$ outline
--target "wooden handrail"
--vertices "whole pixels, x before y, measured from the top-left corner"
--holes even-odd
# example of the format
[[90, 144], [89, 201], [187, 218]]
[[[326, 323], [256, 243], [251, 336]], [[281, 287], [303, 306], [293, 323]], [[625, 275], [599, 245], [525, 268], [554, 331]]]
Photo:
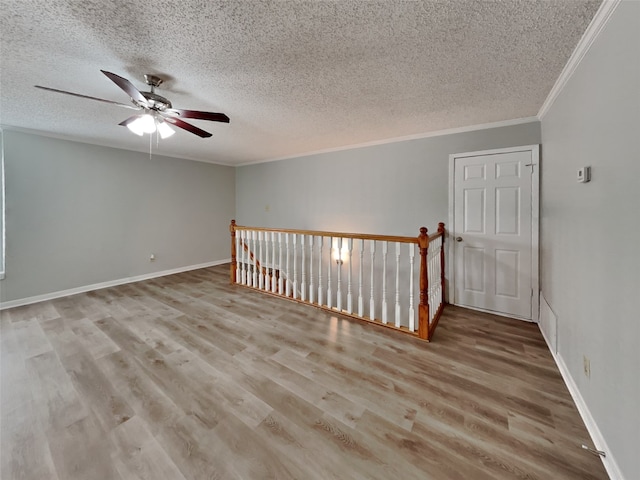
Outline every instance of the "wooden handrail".
[[289, 233], [305, 235], [323, 236], [327, 237], [329, 236], [334, 237], [358, 239], [384, 241], [406, 243], [416, 243], [417, 241], [415, 237], [403, 236], [396, 236], [354, 233], [337, 232], [325, 231], [306, 230], [290, 229], [272, 228], [258, 227], [236, 226], [233, 219], [231, 224], [235, 226], [235, 230], [266, 231], [275, 231], [283, 233]]
[[[237, 272], [238, 272], [236, 231], [273, 232], [288, 234], [307, 236], [327, 237], [413, 244], [417, 245], [420, 254], [418, 322], [417, 332], [413, 332], [405, 327], [397, 328], [404, 332], [411, 333], [427, 341], [431, 340], [445, 303], [445, 254], [444, 250], [445, 234], [445, 224], [440, 222], [436, 233], [429, 235], [427, 227], [421, 227], [419, 237], [398, 236], [295, 229], [283, 229], [241, 226], [233, 219], [230, 226], [231, 240], [231, 258], [230, 275], [231, 283], [238, 283]], [[266, 276], [266, 270], [258, 262], [260, 261], [250, 249], [249, 245], [242, 240], [242, 248], [247, 252], [261, 274]], [[433, 251], [429, 254], [429, 244], [441, 237], [438, 247], [440, 252]], [[365, 319], [362, 314], [353, 315], [349, 306], [345, 313], [354, 318]], [[437, 273], [438, 261], [440, 269], [438, 278], [429, 278], [429, 267], [433, 273]], [[322, 308], [329, 310], [335, 310], [330, 303], [325, 306], [319, 303], [312, 303]], [[275, 295], [275, 289], [271, 292], [260, 284], [259, 289]], [[249, 279], [245, 285], [254, 288], [258, 288]], [[433, 281], [441, 284], [432, 287], [430, 292], [430, 285]], [[388, 326], [383, 313], [382, 325]], [[430, 299], [436, 311], [431, 313]], [[375, 324], [380, 322], [376, 319], [370, 318]], [[311, 303], [304, 300], [300, 300], [304, 303]]]
[[[241, 230], [246, 231], [261, 231], [268, 232], [275, 231], [283, 233], [288, 233], [319, 236], [326, 236], [346, 238], [395, 242], [406, 243], [413, 243], [417, 245], [418, 241], [416, 237], [406, 236], [396, 236], [358, 233], [354, 233], [327, 231], [307, 230], [297, 229], [288, 229], [264, 227], [255, 227], [241, 226], [236, 224], [234, 219], [229, 227], [232, 232], [232, 237], [235, 237], [235, 231]], [[440, 222], [437, 233], [429, 235], [430, 242], [444, 234], [444, 223]], [[439, 229], [442, 225], [442, 231]]]

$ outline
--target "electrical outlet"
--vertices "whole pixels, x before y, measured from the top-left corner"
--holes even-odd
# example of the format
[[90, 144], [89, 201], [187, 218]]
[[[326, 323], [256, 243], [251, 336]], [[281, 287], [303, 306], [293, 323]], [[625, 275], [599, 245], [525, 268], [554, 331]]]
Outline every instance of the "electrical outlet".
[[154, 262], [156, 259], [155, 254], [153, 253], [151, 253], [149, 259], [150, 262]]
[[587, 357], [583, 355], [583, 367], [584, 373], [587, 378], [590, 378], [590, 359]]
[[577, 182], [580, 183], [586, 183], [590, 182], [591, 178], [591, 168], [590, 166], [586, 166], [581, 168], [577, 170]]

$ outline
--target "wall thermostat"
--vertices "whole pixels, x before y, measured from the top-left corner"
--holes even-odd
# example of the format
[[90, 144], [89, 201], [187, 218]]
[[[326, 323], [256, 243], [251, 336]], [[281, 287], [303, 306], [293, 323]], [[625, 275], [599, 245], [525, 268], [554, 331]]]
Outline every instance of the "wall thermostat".
[[591, 168], [590, 166], [586, 166], [581, 168], [577, 170], [577, 181], [580, 183], [586, 183], [590, 181], [591, 179]]

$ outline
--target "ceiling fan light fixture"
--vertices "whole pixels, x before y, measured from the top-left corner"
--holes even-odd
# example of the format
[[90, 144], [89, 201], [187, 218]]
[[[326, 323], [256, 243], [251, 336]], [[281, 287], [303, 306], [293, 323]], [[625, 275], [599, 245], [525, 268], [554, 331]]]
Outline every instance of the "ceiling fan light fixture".
[[156, 121], [153, 115], [147, 113], [139, 116], [133, 121], [127, 124], [127, 128], [135, 134], [141, 137], [144, 133], [151, 134], [156, 131]]
[[174, 134], [176, 132], [163, 120], [159, 120], [157, 123], [157, 130], [161, 138], [164, 139], [168, 138]]
[[140, 126], [144, 133], [153, 134], [156, 130], [156, 124], [155, 117], [150, 114], [143, 114], [136, 122], [140, 121]]
[[133, 133], [139, 136], [142, 136], [145, 132], [144, 133], [142, 122], [140, 116], [133, 121], [129, 123], [126, 125], [129, 130]]

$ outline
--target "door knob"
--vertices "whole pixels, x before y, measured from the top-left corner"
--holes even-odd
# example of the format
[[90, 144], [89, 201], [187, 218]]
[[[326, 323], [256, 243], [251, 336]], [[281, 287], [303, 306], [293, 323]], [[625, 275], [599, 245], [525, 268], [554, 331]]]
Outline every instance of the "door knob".
[[462, 237], [459, 236], [454, 239], [458, 242], [462, 242], [463, 238], [462, 240]]

